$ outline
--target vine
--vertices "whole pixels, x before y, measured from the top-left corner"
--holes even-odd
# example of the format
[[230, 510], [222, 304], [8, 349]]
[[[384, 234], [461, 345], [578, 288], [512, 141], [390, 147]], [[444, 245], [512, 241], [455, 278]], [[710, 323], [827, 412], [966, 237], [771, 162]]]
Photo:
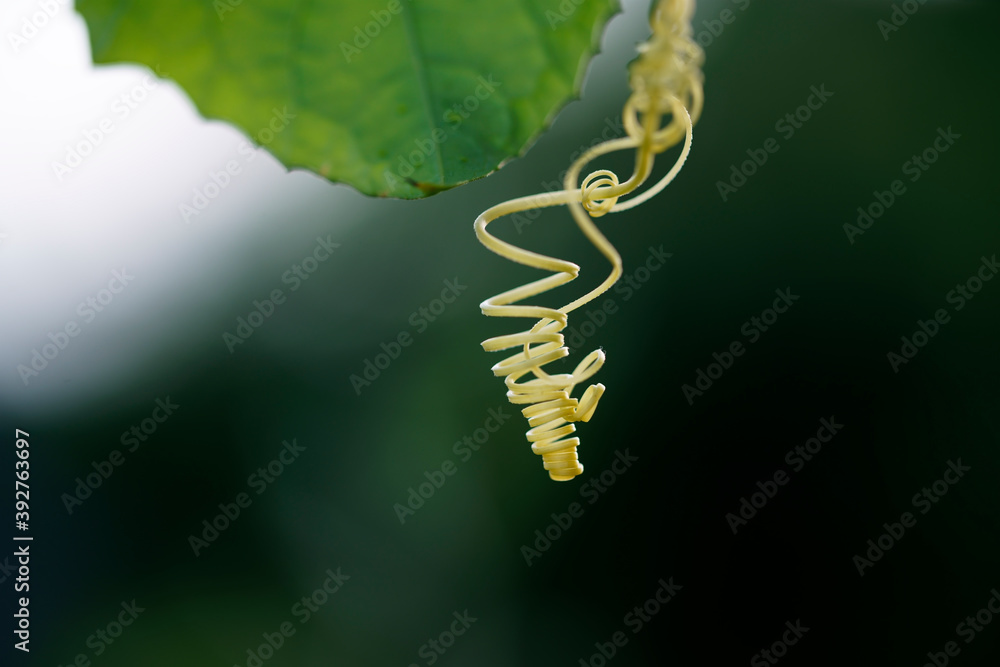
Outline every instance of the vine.
[[[617, 251], [591, 219], [632, 208], [655, 196], [677, 176], [691, 149], [693, 129], [703, 106], [702, 72], [703, 52], [692, 37], [693, 0], [659, 0], [650, 17], [652, 37], [638, 47], [639, 56], [630, 66], [631, 95], [625, 103], [622, 117], [626, 136], [599, 144], [584, 153], [567, 169], [562, 190], [512, 199], [485, 210], [475, 221], [476, 236], [485, 247], [511, 261], [552, 272], [550, 276], [516, 287], [483, 301], [480, 308], [486, 316], [538, 319], [529, 330], [489, 338], [481, 344], [486, 351], [522, 348], [492, 367], [493, 374], [504, 379], [510, 403], [527, 406], [521, 410], [529, 425], [527, 439], [554, 481], [569, 481], [584, 471], [578, 456], [575, 422], [588, 422], [606, 388], [602, 383], [591, 384], [579, 399], [572, 397], [575, 386], [590, 379], [604, 365], [605, 353], [600, 348], [583, 357], [572, 373], [548, 374], [543, 366], [570, 355], [561, 332], [568, 324], [568, 314], [606, 292], [622, 275], [622, 261]], [[508, 214], [566, 204], [580, 230], [611, 264], [611, 272], [599, 286], [559, 309], [518, 303], [572, 281], [579, 275], [579, 266], [571, 262], [532, 252], [498, 239], [486, 230], [490, 222]], [[584, 166], [599, 156], [629, 148], [637, 151], [633, 173], [624, 183], [609, 169], [594, 170], [578, 186], [578, 177]], [[656, 156], [684, 140], [684, 145], [674, 165], [655, 185], [623, 202], [619, 199], [636, 191], [650, 176]]]

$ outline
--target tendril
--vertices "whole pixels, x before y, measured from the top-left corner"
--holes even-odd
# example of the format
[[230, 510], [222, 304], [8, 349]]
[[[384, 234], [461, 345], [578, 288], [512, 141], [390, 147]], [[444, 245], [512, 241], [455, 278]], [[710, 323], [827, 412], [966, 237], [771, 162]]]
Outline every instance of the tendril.
[[[623, 108], [625, 137], [609, 140], [586, 151], [567, 170], [562, 190], [518, 198], [490, 207], [474, 221], [477, 237], [488, 249], [512, 261], [552, 273], [547, 276], [484, 300], [480, 307], [486, 316], [538, 319], [527, 331], [493, 337], [481, 343], [486, 352], [519, 348], [518, 352], [493, 365], [492, 372], [506, 383], [508, 400], [514, 405], [525, 405], [521, 412], [528, 421], [527, 439], [554, 481], [569, 481], [584, 471], [577, 452], [576, 422], [588, 422], [606, 388], [602, 383], [590, 384], [578, 400], [572, 396], [576, 385], [586, 382], [604, 366], [605, 352], [598, 348], [584, 357], [571, 373], [550, 374], [542, 367], [570, 355], [561, 332], [568, 326], [568, 314], [606, 292], [622, 275], [622, 262], [618, 253], [591, 219], [630, 209], [656, 195], [676, 177], [690, 152], [693, 129], [703, 106], [702, 73], [703, 52], [693, 40], [690, 22], [694, 0], [659, 0], [650, 18], [652, 37], [638, 47], [639, 57], [630, 65], [631, 94]], [[522, 211], [566, 205], [580, 230], [611, 264], [611, 272], [600, 285], [559, 309], [519, 303], [576, 279], [580, 269], [576, 264], [524, 249], [498, 239], [486, 230], [489, 223], [503, 216]], [[624, 183], [609, 169], [593, 170], [578, 186], [580, 171], [590, 162], [607, 153], [635, 148], [635, 165], [632, 175]], [[654, 185], [625, 201], [619, 200], [635, 192], [650, 176], [656, 156], [684, 140], [683, 148], [671, 169]]]

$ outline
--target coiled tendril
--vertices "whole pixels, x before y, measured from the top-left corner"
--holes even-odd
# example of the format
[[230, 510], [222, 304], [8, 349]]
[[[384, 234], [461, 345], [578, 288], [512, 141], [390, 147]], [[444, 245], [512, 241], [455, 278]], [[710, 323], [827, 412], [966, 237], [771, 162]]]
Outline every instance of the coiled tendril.
[[[622, 275], [621, 257], [590, 219], [612, 212], [627, 210], [651, 198], [673, 180], [687, 158], [692, 143], [692, 127], [700, 115], [703, 102], [702, 73], [703, 52], [693, 40], [690, 22], [694, 0], [660, 0], [651, 16], [652, 37], [638, 48], [640, 56], [630, 65], [631, 94], [623, 109], [623, 124], [627, 136], [606, 141], [585, 152], [566, 172], [563, 190], [518, 198], [493, 206], [478, 217], [475, 223], [476, 236], [487, 248], [511, 261], [552, 272], [549, 276], [515, 288], [483, 301], [480, 308], [486, 316], [538, 319], [537, 323], [526, 331], [493, 337], [481, 343], [487, 352], [520, 347], [520, 351], [492, 366], [495, 375], [504, 378], [510, 403], [528, 406], [521, 409], [529, 424], [527, 439], [554, 481], [567, 481], [584, 472], [576, 451], [581, 441], [573, 435], [576, 422], [589, 422], [606, 387], [602, 383], [591, 384], [579, 399], [572, 397], [575, 386], [590, 379], [604, 365], [605, 355], [599, 348], [583, 358], [572, 373], [548, 374], [542, 367], [569, 355], [562, 332], [568, 323], [568, 314], [608, 290]], [[566, 204], [580, 229], [612, 265], [609, 275], [598, 287], [559, 309], [517, 303], [574, 280], [580, 271], [577, 264], [529, 251], [500, 240], [487, 231], [488, 223], [511, 213]], [[618, 150], [637, 149], [633, 175], [623, 183], [610, 170], [594, 170], [577, 186], [581, 168], [597, 157]], [[618, 199], [635, 191], [650, 176], [655, 156], [683, 140], [684, 146], [674, 165], [661, 180], [641, 194], [621, 203]], [[661, 127], [664, 117], [670, 120]]]

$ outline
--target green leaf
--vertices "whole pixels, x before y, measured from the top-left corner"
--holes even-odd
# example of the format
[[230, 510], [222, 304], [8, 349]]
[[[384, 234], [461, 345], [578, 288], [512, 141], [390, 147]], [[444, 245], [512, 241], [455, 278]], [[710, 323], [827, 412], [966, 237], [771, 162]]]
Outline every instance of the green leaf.
[[419, 198], [486, 175], [524, 151], [564, 104], [577, 95], [589, 57], [596, 49], [601, 29], [617, 8], [617, 0], [273, 0], [78, 0], [77, 7], [90, 28], [95, 63], [140, 62], [179, 82], [204, 116], [234, 123], [289, 167], [304, 167], [370, 195]]

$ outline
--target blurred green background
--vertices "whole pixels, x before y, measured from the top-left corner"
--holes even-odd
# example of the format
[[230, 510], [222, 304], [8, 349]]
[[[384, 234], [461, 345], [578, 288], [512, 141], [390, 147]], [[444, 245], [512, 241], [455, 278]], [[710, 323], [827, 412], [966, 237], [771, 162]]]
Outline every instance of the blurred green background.
[[[596, 60], [582, 95], [529, 152], [494, 175], [423, 201], [375, 200], [322, 184], [309, 199], [271, 202], [257, 211], [273, 229], [273, 242], [235, 250], [254, 272], [194, 344], [177, 348], [113, 394], [63, 417], [7, 424], [32, 432], [36, 536], [33, 574], [34, 664], [69, 665], [81, 653], [98, 665], [239, 665], [287, 620], [297, 629], [265, 665], [603, 665], [598, 649], [621, 630], [627, 640], [607, 664], [752, 665], [797, 620], [810, 629], [781, 663], [921, 665], [952, 640], [962, 648], [955, 665], [996, 665], [1000, 636], [997, 619], [966, 645], [955, 625], [982, 608], [1000, 582], [997, 328], [1000, 282], [989, 282], [958, 312], [945, 297], [1000, 249], [997, 221], [997, 7], [991, 2], [927, 2], [886, 42], [876, 24], [893, 12], [888, 2], [700, 2], [696, 32], [729, 8], [736, 19], [706, 45], [706, 105], [687, 166], [663, 195], [632, 211], [599, 220], [632, 274], [660, 246], [673, 256], [631, 295], [612, 291], [617, 309], [570, 360], [600, 345], [609, 358], [597, 379], [609, 388], [592, 422], [579, 426], [585, 475], [569, 483], [551, 482], [524, 440], [524, 420], [508, 403], [479, 341], [517, 326], [479, 314], [479, 301], [537, 275], [493, 255], [476, 243], [471, 223], [482, 210], [509, 197], [537, 192], [615, 119], [627, 95], [626, 52], [644, 36], [642, 7], [632, 6], [630, 37]], [[552, 297], [562, 303], [601, 281], [606, 268], [563, 210], [552, 210], [528, 226], [497, 223], [503, 238], [580, 263], [582, 277]], [[61, 498], [167, 395], [180, 407], [70, 516]], [[276, 287], [290, 298], [231, 355], [219, 336]], [[941, 307], [952, 319], [896, 374], [885, 358]], [[747, 351], [691, 406], [681, 389], [737, 339]], [[187, 539], [244, 491], [253, 503], [197, 557]], [[725, 518], [780, 469], [791, 478], [735, 536]], [[327, 235], [341, 248], [291, 294], [280, 276]], [[716, 185], [771, 136], [781, 148], [725, 202]], [[898, 178], [907, 191], [852, 245], [843, 228]], [[853, 560], [908, 510], [917, 523], [861, 577]], [[358, 396], [349, 379], [404, 330], [414, 341]], [[458, 470], [402, 525], [394, 508], [448, 459]], [[740, 329], [787, 288], [801, 299], [752, 345]], [[962, 137], [915, 183], [901, 169], [948, 126]], [[958, 459], [972, 469], [922, 516], [910, 501]], [[797, 473], [784, 459], [832, 416], [844, 429]], [[146, 611], [98, 656], [87, 639], [134, 599]], [[258, 496], [247, 480], [293, 439], [306, 449]], [[822, 84], [834, 95], [788, 139], [774, 126]], [[292, 608], [338, 569], [350, 579], [303, 624]], [[452, 447], [500, 408], [513, 416], [465, 461]], [[528, 566], [522, 553], [574, 501], [584, 512]], [[468, 287], [423, 332], [409, 319], [454, 280]], [[637, 632], [626, 616], [671, 579], [683, 588]], [[465, 611], [477, 620], [442, 653], [428, 647]], [[625, 450], [638, 459], [621, 476], [606, 472]], [[602, 493], [583, 485], [602, 475], [616, 481]], [[626, 173], [625, 157], [607, 163]]]

